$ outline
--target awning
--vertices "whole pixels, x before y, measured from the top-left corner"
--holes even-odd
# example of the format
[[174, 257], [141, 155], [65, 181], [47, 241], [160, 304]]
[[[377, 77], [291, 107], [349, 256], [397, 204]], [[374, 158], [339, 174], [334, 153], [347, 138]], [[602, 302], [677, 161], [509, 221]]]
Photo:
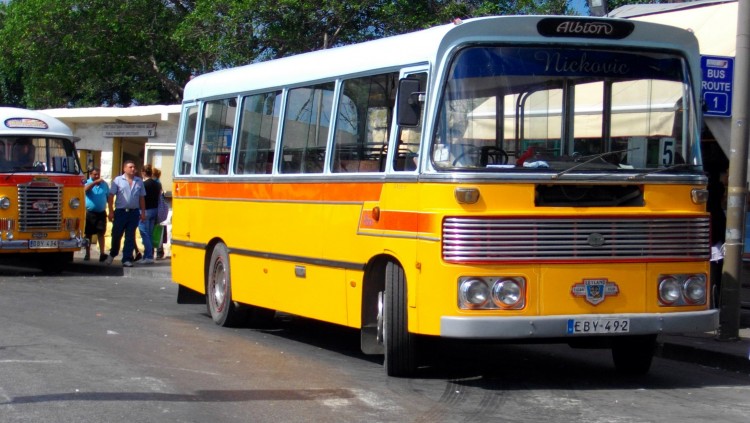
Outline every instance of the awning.
[[[734, 57], [736, 53], [736, 44], [738, 5], [738, 1], [717, 1], [713, 0], [664, 5], [636, 5], [624, 6], [611, 12], [608, 16], [632, 19], [642, 21], [664, 24], [689, 30], [694, 33], [699, 42], [701, 55], [705, 55]], [[731, 125], [731, 118], [705, 117], [704, 120], [726, 155], [729, 156]]]

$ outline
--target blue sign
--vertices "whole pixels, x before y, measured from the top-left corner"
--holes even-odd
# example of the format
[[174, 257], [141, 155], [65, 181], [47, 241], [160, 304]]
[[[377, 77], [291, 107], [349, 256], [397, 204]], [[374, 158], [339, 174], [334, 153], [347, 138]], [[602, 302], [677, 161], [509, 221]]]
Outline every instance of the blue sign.
[[701, 56], [701, 62], [702, 74], [703, 78], [702, 83], [702, 97], [705, 105], [704, 116], [731, 117], [734, 58], [730, 57], [710, 56]]

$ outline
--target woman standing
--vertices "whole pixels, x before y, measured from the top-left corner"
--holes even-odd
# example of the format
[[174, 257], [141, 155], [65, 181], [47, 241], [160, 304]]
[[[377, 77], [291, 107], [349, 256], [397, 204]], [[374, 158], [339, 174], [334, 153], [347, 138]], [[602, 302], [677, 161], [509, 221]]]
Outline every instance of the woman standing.
[[142, 176], [146, 193], [145, 199], [146, 215], [146, 219], [139, 224], [139, 229], [144, 247], [144, 251], [143, 258], [136, 263], [142, 264], [154, 264], [154, 247], [152, 241], [153, 232], [157, 219], [159, 198], [161, 194], [162, 190], [161, 184], [157, 180], [153, 179], [153, 169], [150, 164], [146, 164], [142, 170]]

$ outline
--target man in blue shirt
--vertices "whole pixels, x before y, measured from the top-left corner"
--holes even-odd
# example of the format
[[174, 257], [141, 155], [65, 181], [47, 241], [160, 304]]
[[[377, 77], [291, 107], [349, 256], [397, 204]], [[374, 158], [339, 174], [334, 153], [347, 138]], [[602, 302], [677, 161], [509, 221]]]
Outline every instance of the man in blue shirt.
[[136, 168], [133, 160], [125, 160], [123, 167], [123, 174], [113, 179], [107, 200], [109, 212], [108, 219], [113, 222], [110, 255], [105, 259], [106, 264], [111, 264], [120, 251], [120, 243], [123, 236], [125, 237], [122, 262], [124, 267], [133, 267], [133, 251], [135, 247], [135, 232], [140, 222], [146, 220], [145, 203], [145, 190], [142, 179], [136, 175]]
[[85, 237], [88, 241], [84, 260], [88, 261], [90, 257], [90, 247], [93, 234], [97, 236], [98, 243], [100, 254], [99, 261], [102, 262], [106, 260], [107, 256], [105, 253], [105, 236], [107, 220], [106, 207], [109, 190], [109, 186], [104, 180], [100, 178], [100, 168], [94, 168], [89, 173], [90, 177], [86, 182], [85, 188], [86, 202], [86, 211]]

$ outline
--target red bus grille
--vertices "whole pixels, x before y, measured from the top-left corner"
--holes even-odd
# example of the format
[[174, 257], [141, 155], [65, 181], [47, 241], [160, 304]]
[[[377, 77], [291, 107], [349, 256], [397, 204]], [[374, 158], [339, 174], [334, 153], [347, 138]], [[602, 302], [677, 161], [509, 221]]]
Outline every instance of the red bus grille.
[[603, 261], [688, 261], [707, 260], [710, 256], [710, 230], [709, 217], [633, 218], [614, 217], [580, 218], [486, 218], [446, 217], [443, 223], [442, 252], [444, 261], [465, 263], [498, 262], [580, 262]]

